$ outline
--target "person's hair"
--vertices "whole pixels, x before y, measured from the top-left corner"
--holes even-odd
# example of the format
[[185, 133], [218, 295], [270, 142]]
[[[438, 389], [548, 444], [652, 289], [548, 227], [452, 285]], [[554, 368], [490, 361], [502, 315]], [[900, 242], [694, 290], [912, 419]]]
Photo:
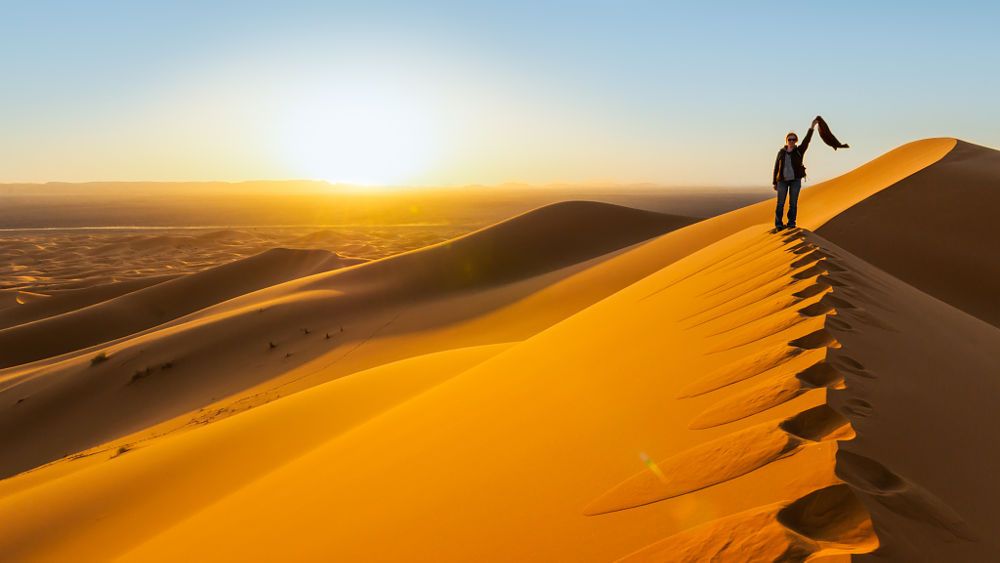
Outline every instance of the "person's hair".
[[789, 131], [786, 135], [785, 138], [786, 142], [787, 142], [789, 136], [795, 136], [797, 140], [798, 139], [798, 135], [793, 131]]

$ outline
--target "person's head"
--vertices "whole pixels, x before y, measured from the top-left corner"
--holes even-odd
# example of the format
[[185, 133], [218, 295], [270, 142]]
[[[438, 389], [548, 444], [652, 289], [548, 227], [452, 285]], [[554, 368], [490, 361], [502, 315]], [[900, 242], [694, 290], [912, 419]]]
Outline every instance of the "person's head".
[[797, 134], [794, 132], [787, 132], [785, 139], [787, 149], [791, 149], [795, 148], [798, 138]]

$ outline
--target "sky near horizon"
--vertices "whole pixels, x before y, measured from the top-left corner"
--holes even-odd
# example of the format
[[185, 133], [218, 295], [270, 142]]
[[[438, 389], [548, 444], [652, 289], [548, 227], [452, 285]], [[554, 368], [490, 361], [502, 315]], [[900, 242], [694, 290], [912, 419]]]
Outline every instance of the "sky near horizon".
[[951, 135], [976, 143], [1000, 148], [1000, 32], [1000, 4], [989, 2], [836, 2], [808, 3], [616, 1], [550, 2], [347, 2], [167, 1], [0, 2], [0, 125], [0, 182], [135, 180], [227, 180], [305, 178], [360, 184], [423, 185], [576, 182], [643, 182], [691, 186], [767, 186], [773, 157], [788, 129], [804, 135], [813, 115], [822, 114], [850, 150], [834, 152], [817, 139], [806, 159], [812, 181], [834, 177], [910, 140]]

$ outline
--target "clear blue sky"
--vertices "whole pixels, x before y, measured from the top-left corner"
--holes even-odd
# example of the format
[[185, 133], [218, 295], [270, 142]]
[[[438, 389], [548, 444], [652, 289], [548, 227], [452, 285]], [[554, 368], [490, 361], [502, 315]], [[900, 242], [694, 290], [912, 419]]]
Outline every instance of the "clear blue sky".
[[934, 136], [954, 136], [989, 146], [1000, 147], [1000, 8], [993, 2], [514, 2], [278, 2], [236, 1], [51, 2], [3, 2], [0, 23], [0, 181], [164, 180], [317, 177], [335, 181], [411, 184], [638, 181], [685, 185], [766, 185], [774, 152], [789, 128], [803, 134], [813, 116], [821, 113], [852, 150], [836, 153], [818, 144], [806, 161], [814, 181], [839, 174], [907, 141]]

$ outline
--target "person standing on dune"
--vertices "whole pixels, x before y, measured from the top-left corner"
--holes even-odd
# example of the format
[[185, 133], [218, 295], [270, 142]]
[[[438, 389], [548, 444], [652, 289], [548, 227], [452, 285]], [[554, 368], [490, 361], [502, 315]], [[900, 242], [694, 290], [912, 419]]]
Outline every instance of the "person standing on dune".
[[[797, 202], [801, 186], [801, 181], [806, 175], [803, 159], [805, 153], [808, 148], [814, 129], [817, 125], [819, 117], [813, 120], [801, 144], [797, 146], [798, 138], [796, 132], [789, 132], [785, 137], [786, 144], [778, 152], [774, 165], [772, 184], [777, 193], [777, 197], [775, 217], [775, 230], [779, 231], [788, 228], [796, 228]], [[783, 221], [786, 196], [788, 200], [787, 225]]]

